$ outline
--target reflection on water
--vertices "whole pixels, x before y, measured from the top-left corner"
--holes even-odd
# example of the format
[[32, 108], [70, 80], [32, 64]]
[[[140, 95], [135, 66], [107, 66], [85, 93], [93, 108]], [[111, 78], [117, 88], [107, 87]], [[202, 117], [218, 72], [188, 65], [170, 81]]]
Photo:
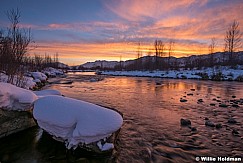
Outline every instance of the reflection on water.
[[[61, 84], [55, 85], [51, 85], [49, 88], [58, 89], [66, 96], [88, 101], [96, 104], [114, 108], [120, 110], [124, 115], [124, 124], [121, 130], [117, 144], [117, 148], [111, 156], [106, 157], [96, 158], [85, 156], [76, 156], [73, 160], [96, 162], [110, 161], [125, 162], [190, 162], [195, 161], [196, 156], [242, 156], [243, 146], [242, 139], [243, 129], [242, 125], [243, 109], [242, 103], [238, 103], [238, 108], [232, 106], [232, 100], [240, 100], [243, 96], [242, 83], [230, 82], [219, 82], [188, 80], [181, 80], [150, 78], [118, 77], [108, 77], [101, 81], [97, 82], [93, 82], [78, 80], [82, 78], [81, 74], [70, 74], [68, 78], [76, 79], [73, 83], [71, 88]], [[65, 149], [62, 144], [54, 146], [52, 139], [50, 143], [44, 139], [40, 129], [35, 128], [22, 133], [18, 140], [15, 136], [9, 138], [10, 145], [1, 140], [0, 145], [0, 155], [6, 157], [6, 153], [14, 153], [14, 159], [29, 160], [40, 160], [47, 162], [55, 160], [64, 161], [71, 158], [66, 157]], [[180, 118], [185, 118], [190, 119], [192, 123], [192, 127], [196, 127], [197, 131], [193, 131], [189, 128], [180, 126]], [[221, 123], [223, 128], [219, 129], [205, 126], [205, 117], [217, 124]], [[226, 123], [230, 117], [236, 118], [237, 124]], [[218, 107], [219, 103], [225, 103], [231, 106], [224, 108]], [[180, 102], [180, 97], [189, 100], [185, 103]], [[240, 134], [233, 136], [232, 130], [237, 130]], [[198, 102], [198, 99], [203, 99], [204, 102]], [[213, 102], [216, 106], [210, 106]], [[233, 94], [236, 98], [232, 98]]]

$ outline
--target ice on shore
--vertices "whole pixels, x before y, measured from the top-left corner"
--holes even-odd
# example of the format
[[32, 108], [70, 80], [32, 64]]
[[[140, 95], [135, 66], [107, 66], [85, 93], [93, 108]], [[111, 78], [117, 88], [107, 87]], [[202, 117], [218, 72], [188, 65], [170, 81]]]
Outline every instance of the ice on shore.
[[[94, 142], [98, 142], [99, 140], [104, 139], [110, 136], [115, 132], [121, 128], [123, 121], [123, 119], [121, 115], [115, 111], [93, 104], [87, 102], [60, 96], [47, 96], [38, 99], [34, 104], [34, 108], [33, 113], [35, 119], [36, 119], [39, 126], [57, 139], [65, 142], [68, 149], [72, 148], [76, 148], [80, 143], [89, 144]], [[111, 148], [112, 146], [111, 144], [103, 145], [98, 144], [102, 151]]]
[[34, 101], [38, 98], [32, 91], [17, 87], [13, 85], [8, 83], [0, 82], [0, 108], [2, 108], [8, 110], [13, 110], [26, 111], [31, 109], [31, 106]]

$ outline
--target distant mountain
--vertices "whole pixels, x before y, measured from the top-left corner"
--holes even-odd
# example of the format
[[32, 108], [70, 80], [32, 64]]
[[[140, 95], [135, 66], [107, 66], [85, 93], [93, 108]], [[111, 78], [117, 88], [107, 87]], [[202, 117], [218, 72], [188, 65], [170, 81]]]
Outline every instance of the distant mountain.
[[[212, 54], [198, 55], [194, 55], [186, 57], [177, 58], [175, 57], [161, 57], [157, 58], [158, 61], [163, 64], [170, 63], [170, 67], [175, 66], [176, 64], [177, 68], [182, 68], [189, 67], [191, 68], [196, 67], [210, 67], [216, 65], [226, 64], [229, 60], [229, 53], [225, 52], [217, 52]], [[138, 59], [132, 60], [123, 61], [119, 62], [120, 61], [114, 61], [98, 60], [94, 62], [88, 62], [79, 66], [76, 66], [77, 69], [83, 68], [86, 69], [101, 69], [99, 68], [106, 69], [113, 69], [119, 67], [121, 67], [131, 69], [135, 67], [133, 66], [137, 64], [141, 65], [139, 69], [149, 69], [149, 66], [153, 66], [155, 64], [156, 58], [155, 56], [145, 56]], [[243, 51], [239, 51], [241, 52], [236, 52], [233, 54], [234, 62], [237, 64], [243, 64]]]
[[118, 65], [119, 65], [120, 62], [116, 61], [108, 61], [102, 60], [98, 60], [94, 62], [88, 62], [84, 64], [81, 65], [82, 67], [88, 69], [100, 67], [101, 68], [113, 68]]
[[69, 69], [70, 69], [70, 66], [67, 65], [63, 63], [59, 62], [58, 63], [58, 68]]

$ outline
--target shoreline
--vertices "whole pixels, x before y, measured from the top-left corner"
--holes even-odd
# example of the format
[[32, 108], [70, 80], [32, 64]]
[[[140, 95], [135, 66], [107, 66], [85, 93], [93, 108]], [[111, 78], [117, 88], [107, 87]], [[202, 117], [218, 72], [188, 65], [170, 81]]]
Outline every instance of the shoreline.
[[243, 69], [238, 70], [234, 69], [229, 69], [217, 71], [215, 71], [212, 69], [209, 69], [205, 70], [188, 70], [178, 71], [174, 70], [164, 71], [100, 71], [99, 74], [104, 75], [113, 76], [117, 76], [136, 77], [149, 77], [153, 78], [172, 79], [191, 79], [196, 80], [215, 81], [230, 81], [243, 82]]

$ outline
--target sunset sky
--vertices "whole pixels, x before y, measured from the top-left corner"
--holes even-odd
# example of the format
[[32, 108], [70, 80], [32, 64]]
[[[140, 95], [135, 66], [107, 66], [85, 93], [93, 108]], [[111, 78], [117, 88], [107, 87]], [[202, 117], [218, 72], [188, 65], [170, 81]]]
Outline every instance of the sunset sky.
[[171, 40], [175, 42], [175, 50], [173, 55], [177, 57], [197, 54], [208, 53], [208, 48], [211, 38], [216, 38], [217, 44], [217, 51], [222, 51], [225, 32], [230, 24], [235, 20], [239, 20], [241, 32], [243, 29], [243, 0], [70, 0], [1, 0], [0, 5], [0, 29], [6, 29], [9, 23], [5, 12], [16, 7], [21, 11], [21, 23], [22, 27], [31, 27], [35, 48], [28, 52], [31, 54], [55, 54], [57, 51], [61, 62], [71, 65], [76, 65], [84, 63], [88, 61], [103, 60], [119, 60], [122, 56], [122, 60], [133, 59], [136, 57], [136, 53], [139, 41], [141, 44], [142, 55], [146, 55], [153, 47], [153, 43], [155, 39], [160, 39], [166, 43]]

